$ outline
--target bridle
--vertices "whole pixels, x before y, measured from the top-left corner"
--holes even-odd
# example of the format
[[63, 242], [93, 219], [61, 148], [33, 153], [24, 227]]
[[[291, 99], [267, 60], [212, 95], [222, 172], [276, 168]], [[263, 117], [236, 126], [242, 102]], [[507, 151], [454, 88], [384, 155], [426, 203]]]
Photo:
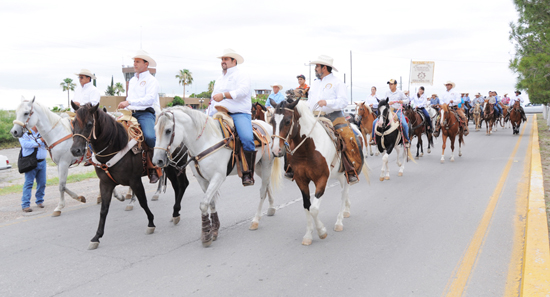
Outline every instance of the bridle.
[[[92, 129], [87, 137], [81, 134], [75, 133], [72, 136], [74, 140], [75, 135], [83, 138], [87, 141], [85, 147], [88, 148], [88, 144], [92, 141], [91, 140], [93, 136], [93, 139], [97, 139], [95, 131], [96, 129], [96, 122], [95, 115], [93, 115], [93, 122]], [[94, 152], [95, 155], [99, 157], [107, 157], [113, 155], [115, 155], [119, 151], [105, 155], [99, 155], [110, 147], [111, 142], [109, 142], [109, 143], [105, 148], [98, 152]]]
[[24, 123], [20, 121], [16, 120], [13, 120], [13, 124], [16, 124], [20, 126], [24, 129], [28, 130], [27, 125], [30, 120], [31, 117], [34, 113], [34, 105], [35, 104], [31, 103], [31, 109], [27, 118], [25, 122]]
[[[292, 112], [292, 117], [291, 126], [288, 133], [286, 138], [284, 138], [278, 135], [273, 135], [272, 134], [271, 139], [278, 138], [284, 141], [284, 143], [285, 147], [290, 155], [293, 155], [304, 142], [309, 138], [315, 127], [318, 121], [318, 119], [321, 114], [321, 112], [318, 113], [315, 119], [316, 119], [315, 123], [313, 125], [311, 130], [305, 138], [292, 150], [290, 148], [289, 141], [291, 137], [294, 126], [295, 121], [294, 118], [294, 109], [290, 109], [285, 107], [284, 109]], [[314, 107], [314, 110], [318, 108], [320, 106], [316, 103]]]
[[161, 113], [158, 118], [159, 120], [162, 116], [166, 116], [167, 114], [171, 114], [173, 123], [171, 133], [170, 140], [166, 148], [160, 147], [154, 147], [154, 149], [160, 149], [165, 151], [167, 158], [169, 162], [169, 165], [175, 168], [179, 171], [178, 176], [181, 174], [189, 162], [186, 164], [180, 167], [177, 164], [188, 154], [188, 150], [185, 150], [185, 153], [183, 153], [185, 147], [182, 142], [177, 148], [181, 148], [174, 157], [173, 153], [172, 155], [171, 148], [174, 140], [175, 134], [175, 117], [172, 111], [166, 110]]

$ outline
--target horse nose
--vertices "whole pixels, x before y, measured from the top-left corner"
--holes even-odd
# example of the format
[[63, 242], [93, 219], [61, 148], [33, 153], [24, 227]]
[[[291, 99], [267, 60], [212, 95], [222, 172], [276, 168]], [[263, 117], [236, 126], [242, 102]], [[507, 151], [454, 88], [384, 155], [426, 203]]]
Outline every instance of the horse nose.
[[79, 148], [73, 148], [72, 147], [71, 152], [74, 157], [79, 157], [83, 155], [83, 153], [81, 149]]
[[152, 162], [156, 165], [154, 166], [160, 167], [164, 167], [164, 161], [162, 160], [156, 160], [156, 162]]

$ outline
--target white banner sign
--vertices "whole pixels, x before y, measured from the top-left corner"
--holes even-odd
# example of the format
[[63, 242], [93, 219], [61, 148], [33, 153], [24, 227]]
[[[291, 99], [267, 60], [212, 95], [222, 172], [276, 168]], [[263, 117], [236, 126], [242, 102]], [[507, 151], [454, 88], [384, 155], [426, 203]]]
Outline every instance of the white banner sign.
[[432, 86], [433, 82], [435, 62], [431, 61], [411, 61], [410, 74], [410, 85], [426, 85], [428, 84]]

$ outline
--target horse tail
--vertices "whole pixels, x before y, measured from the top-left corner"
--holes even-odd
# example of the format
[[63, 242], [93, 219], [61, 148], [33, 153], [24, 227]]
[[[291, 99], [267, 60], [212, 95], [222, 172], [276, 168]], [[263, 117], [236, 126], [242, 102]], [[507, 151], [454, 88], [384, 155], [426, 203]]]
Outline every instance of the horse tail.
[[410, 149], [406, 149], [408, 157], [408, 159], [414, 162], [415, 163], [417, 163], [414, 158], [412, 154]]
[[370, 185], [370, 178], [369, 174], [370, 168], [367, 163], [366, 158], [364, 158], [363, 161], [362, 171], [369, 185]]
[[463, 133], [459, 133], [459, 143], [463, 143], [461, 144], [465, 145]]
[[270, 185], [272, 189], [280, 189], [282, 184], [281, 182], [283, 173], [283, 163], [280, 159], [282, 158], [274, 157], [274, 159], [271, 170]]

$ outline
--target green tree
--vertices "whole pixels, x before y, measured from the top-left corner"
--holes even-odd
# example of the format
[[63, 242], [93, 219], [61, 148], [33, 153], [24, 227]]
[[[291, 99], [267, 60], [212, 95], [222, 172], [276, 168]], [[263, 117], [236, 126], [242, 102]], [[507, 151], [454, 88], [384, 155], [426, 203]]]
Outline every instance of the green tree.
[[265, 106], [267, 99], [269, 95], [267, 94], [260, 94], [256, 95], [256, 98], [252, 97], [251, 98], [251, 99], [253, 103], [257, 102]]
[[515, 56], [510, 62], [509, 67], [518, 74], [516, 88], [525, 90], [529, 93], [530, 101], [534, 103], [550, 103], [550, 1], [514, 0], [514, 3], [518, 12], [519, 18], [516, 23], [510, 23], [511, 30], [509, 38], [516, 48]]
[[70, 91], [74, 91], [76, 85], [77, 84], [73, 83], [73, 80], [69, 78], [65, 78], [62, 83], [60, 83], [61, 88], [62, 86], [63, 92], [66, 91], [68, 92], [68, 105], [66, 106], [70, 106], [70, 100], [69, 95]]
[[107, 88], [105, 92], [105, 95], [110, 96], [115, 96], [115, 88], [114, 86], [113, 75], [112, 78], [110, 86], [107, 86]]
[[178, 74], [174, 77], [178, 79], [179, 84], [182, 84], [183, 86], [183, 98], [185, 98], [185, 89], [186, 85], [191, 85], [193, 81], [192, 73], [187, 69], [182, 69], [184, 70], [180, 70]]
[[208, 87], [208, 92], [211, 94], [207, 97], [210, 98], [213, 92], [215, 83], [215, 80], [213, 80], [209, 82]]
[[123, 84], [119, 82], [117, 82], [114, 87], [114, 90], [117, 96], [120, 96], [120, 94], [125, 92], [125, 90]]

